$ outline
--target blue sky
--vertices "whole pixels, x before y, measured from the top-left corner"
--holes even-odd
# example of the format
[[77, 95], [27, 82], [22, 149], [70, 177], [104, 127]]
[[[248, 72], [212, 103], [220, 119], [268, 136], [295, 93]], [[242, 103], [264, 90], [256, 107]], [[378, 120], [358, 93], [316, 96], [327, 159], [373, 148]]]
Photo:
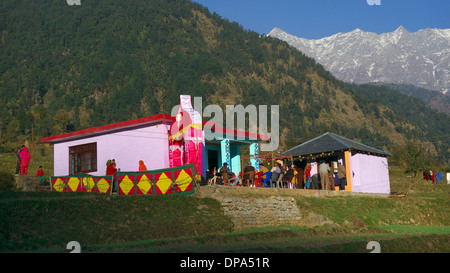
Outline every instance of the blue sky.
[[[191, 0], [207, 7], [211, 13], [215, 12], [224, 18], [238, 23], [248, 30], [256, 31], [261, 34], [266, 34], [276, 27], [296, 36], [311, 39], [317, 39], [333, 35], [339, 32], [348, 32], [357, 28], [379, 34], [393, 31], [401, 25], [411, 33], [426, 28], [450, 28], [450, 0]], [[368, 2], [375, 2], [380, 1], [380, 5], [369, 5]]]

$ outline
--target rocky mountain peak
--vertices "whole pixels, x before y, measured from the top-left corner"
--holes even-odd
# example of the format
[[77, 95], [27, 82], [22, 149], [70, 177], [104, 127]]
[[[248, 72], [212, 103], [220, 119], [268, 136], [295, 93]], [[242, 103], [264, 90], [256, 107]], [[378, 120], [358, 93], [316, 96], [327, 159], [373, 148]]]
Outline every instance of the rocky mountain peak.
[[353, 83], [386, 82], [384, 83], [411, 84], [418, 87], [439, 91], [445, 94], [450, 88], [450, 29], [426, 29], [411, 33], [402, 26], [399, 26], [394, 32], [378, 34], [357, 29], [347, 33], [340, 33], [320, 39], [311, 40], [297, 37], [289, 34], [276, 27], [268, 35], [285, 41], [315, 60], [320, 63], [336, 77], [341, 80]]

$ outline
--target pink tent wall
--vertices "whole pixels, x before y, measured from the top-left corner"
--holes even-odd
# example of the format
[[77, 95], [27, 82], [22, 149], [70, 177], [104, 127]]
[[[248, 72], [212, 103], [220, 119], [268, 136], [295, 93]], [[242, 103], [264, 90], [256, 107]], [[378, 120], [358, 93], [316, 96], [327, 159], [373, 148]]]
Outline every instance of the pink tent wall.
[[378, 156], [371, 154], [366, 154], [362, 153], [352, 152], [350, 162], [351, 160], [352, 184], [352, 191], [355, 192], [378, 193], [390, 193], [390, 185], [389, 178], [388, 165], [387, 158], [382, 156]]

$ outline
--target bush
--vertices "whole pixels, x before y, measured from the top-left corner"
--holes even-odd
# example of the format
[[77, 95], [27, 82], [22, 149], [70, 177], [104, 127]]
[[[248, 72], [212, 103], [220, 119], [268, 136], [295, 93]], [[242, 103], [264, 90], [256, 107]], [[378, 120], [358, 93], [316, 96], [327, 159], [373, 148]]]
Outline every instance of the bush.
[[14, 177], [12, 174], [5, 172], [0, 172], [0, 191], [4, 191], [13, 190], [14, 188]]

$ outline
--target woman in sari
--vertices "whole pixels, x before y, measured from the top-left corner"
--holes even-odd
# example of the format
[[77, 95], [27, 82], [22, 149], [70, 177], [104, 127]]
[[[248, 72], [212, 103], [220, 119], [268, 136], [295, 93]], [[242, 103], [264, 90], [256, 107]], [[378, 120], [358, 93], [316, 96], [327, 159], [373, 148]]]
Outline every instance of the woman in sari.
[[139, 171], [146, 171], [147, 169], [146, 165], [144, 164], [143, 160], [140, 160], [139, 163]]
[[307, 163], [305, 169], [305, 189], [309, 189], [311, 185], [310, 183], [311, 173], [311, 164], [309, 163]]

